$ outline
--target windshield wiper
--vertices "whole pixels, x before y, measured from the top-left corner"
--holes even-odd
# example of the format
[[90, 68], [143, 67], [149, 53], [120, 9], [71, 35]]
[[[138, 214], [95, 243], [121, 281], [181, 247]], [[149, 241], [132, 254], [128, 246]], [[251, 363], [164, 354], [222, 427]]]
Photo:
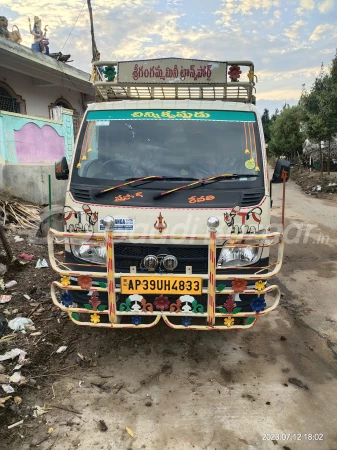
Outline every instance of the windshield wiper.
[[225, 179], [232, 178], [230, 179], [244, 178], [257, 177], [260, 175], [246, 174], [222, 174], [199, 180], [192, 183], [175, 188], [161, 193], [153, 198], [155, 200], [167, 195], [186, 188], [194, 186], [196, 188], [217, 182], [222, 180]]
[[96, 196], [100, 196], [105, 194], [105, 193], [130, 185], [139, 181], [143, 181], [145, 182], [140, 184], [140, 185], [157, 180], [160, 180], [164, 178], [161, 176], [147, 176], [149, 177], [135, 178], [124, 180], [127, 181], [121, 184], [117, 185], [116, 185], [106, 189], [102, 190], [95, 194]]
[[[161, 176], [157, 176], [159, 177], [154, 177], [156, 178], [167, 181], [194, 181], [198, 180], [197, 178], [185, 177], [175, 177]], [[133, 180], [137, 181], [137, 179], [135, 178], [129, 178], [124, 181], [129, 181]]]
[[155, 176], [151, 176], [139, 178], [130, 178], [126, 179], [124, 183], [102, 190], [96, 193], [95, 196], [99, 196], [103, 195], [108, 192], [116, 190], [126, 186], [131, 185], [137, 182], [143, 182], [132, 187], [137, 187], [157, 180], [182, 181], [187, 180], [185, 181], [198, 180], [195, 178], [177, 177], [173, 177], [159, 176], [153, 175]]

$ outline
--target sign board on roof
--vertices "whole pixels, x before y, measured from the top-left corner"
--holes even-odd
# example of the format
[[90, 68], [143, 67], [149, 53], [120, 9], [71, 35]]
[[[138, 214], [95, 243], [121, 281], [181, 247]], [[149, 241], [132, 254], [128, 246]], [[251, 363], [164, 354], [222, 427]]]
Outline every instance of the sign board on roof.
[[227, 66], [225, 62], [197, 60], [173, 58], [164, 58], [164, 59], [136, 61], [120, 62], [118, 64], [117, 83], [160, 84], [167, 83], [196, 84], [223, 84], [227, 82]]

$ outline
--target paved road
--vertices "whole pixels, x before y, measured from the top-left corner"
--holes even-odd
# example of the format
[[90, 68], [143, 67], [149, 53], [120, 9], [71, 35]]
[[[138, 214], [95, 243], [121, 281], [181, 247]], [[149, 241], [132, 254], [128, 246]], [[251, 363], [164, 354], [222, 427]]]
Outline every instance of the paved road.
[[[335, 295], [336, 258], [333, 246], [337, 231], [333, 229], [336, 212], [335, 206], [327, 202], [306, 197], [290, 181], [287, 192], [287, 222], [293, 226], [287, 230], [287, 239], [296, 240], [297, 229], [293, 225], [319, 224], [307, 237], [302, 233], [295, 242], [286, 246], [285, 263], [280, 279], [283, 295], [279, 309], [262, 320], [252, 330], [217, 333], [174, 331], [162, 324], [153, 329], [142, 331], [102, 330], [76, 328], [67, 322], [55, 323], [55, 329], [65, 336], [66, 344], [71, 344], [72, 352], [65, 359], [65, 365], [74, 364], [77, 351], [96, 362], [92, 365], [86, 364], [73, 369], [72, 374], [51, 379], [42, 391], [34, 391], [29, 400], [34, 404], [50, 404], [56, 402], [81, 411], [81, 415], [53, 409], [45, 417], [46, 423], [36, 421], [25, 439], [18, 438], [20, 450], [28, 450], [33, 434], [37, 436], [52, 427], [57, 438], [52, 450], [131, 450], [147, 449], [152, 450], [337, 450], [336, 419], [337, 378], [335, 354], [331, 348], [337, 343]], [[280, 185], [274, 188], [274, 220], [280, 220]], [[99, 430], [99, 420], [104, 420], [108, 428], [105, 432]], [[328, 243], [316, 243], [321, 235], [330, 237]], [[39, 450], [48, 450], [51, 444], [50, 440], [40, 445]], [[300, 380], [301, 386], [290, 383], [288, 378]], [[125, 426], [132, 430], [134, 437], [128, 435]]]

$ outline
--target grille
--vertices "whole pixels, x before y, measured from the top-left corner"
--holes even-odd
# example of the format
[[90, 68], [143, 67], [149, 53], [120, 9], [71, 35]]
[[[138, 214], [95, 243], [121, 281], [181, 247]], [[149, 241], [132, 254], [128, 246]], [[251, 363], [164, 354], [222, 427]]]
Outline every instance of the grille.
[[[130, 266], [135, 266], [139, 268], [142, 260], [145, 256], [151, 254], [155, 255], [164, 254], [171, 254], [177, 257], [178, 261], [178, 265], [174, 272], [175, 273], [186, 273], [186, 265], [192, 266], [193, 273], [207, 273], [208, 267], [208, 246], [169, 246], [163, 245], [159, 246], [153, 245], [154, 246], [149, 245], [145, 246], [133, 244], [115, 244], [114, 249], [116, 270], [129, 271]], [[222, 249], [217, 249], [217, 258], [221, 250]]]
[[260, 203], [264, 195], [264, 191], [257, 191], [255, 192], [243, 193], [241, 201], [241, 206], [252, 206], [256, 205]]
[[86, 201], [91, 199], [91, 194], [89, 189], [81, 188], [73, 188], [72, 191], [71, 191], [74, 198], [79, 201]]
[[116, 244], [115, 247], [115, 255], [122, 256], [127, 256], [144, 258], [147, 255], [151, 254], [155, 254], [156, 255], [159, 251], [160, 247], [151, 247], [132, 245]]
[[186, 259], [193, 258], [208, 258], [208, 248], [204, 246], [203, 246], [191, 248], [185, 247], [168, 247], [168, 250], [169, 254], [172, 254], [178, 258], [188, 258]]

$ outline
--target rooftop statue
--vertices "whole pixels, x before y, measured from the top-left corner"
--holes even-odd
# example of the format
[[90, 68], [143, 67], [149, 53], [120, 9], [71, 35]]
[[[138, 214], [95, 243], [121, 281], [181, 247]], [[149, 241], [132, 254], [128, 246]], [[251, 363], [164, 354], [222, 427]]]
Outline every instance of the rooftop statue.
[[38, 52], [45, 53], [43, 54], [49, 55], [49, 41], [47, 37], [46, 38], [47, 28], [48, 24], [44, 29], [44, 33], [42, 30], [41, 20], [38, 16], [34, 16], [34, 25], [32, 29], [31, 25], [31, 21], [28, 17], [29, 22], [29, 26], [30, 32], [34, 37], [34, 42], [32, 45], [32, 50]]
[[[12, 41], [18, 44], [20, 44], [22, 40], [20, 32], [17, 26], [13, 24], [12, 31], [8, 31], [8, 21], [6, 17], [2, 16], [0, 16], [0, 37], [2, 37]], [[16, 30], [13, 29], [16, 28]]]

